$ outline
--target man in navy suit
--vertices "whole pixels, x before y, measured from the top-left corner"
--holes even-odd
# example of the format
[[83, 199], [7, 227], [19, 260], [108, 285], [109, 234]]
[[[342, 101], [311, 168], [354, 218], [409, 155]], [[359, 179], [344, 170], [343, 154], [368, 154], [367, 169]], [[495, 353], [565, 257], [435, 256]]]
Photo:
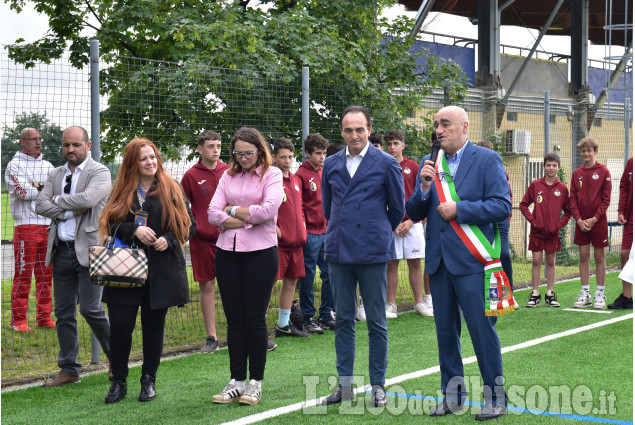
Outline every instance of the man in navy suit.
[[[458, 224], [477, 225], [491, 244], [495, 237], [495, 224], [508, 217], [511, 211], [509, 191], [501, 158], [496, 152], [473, 145], [467, 137], [469, 126], [467, 113], [462, 108], [451, 106], [442, 108], [436, 115], [434, 123], [451, 175], [441, 172], [436, 174], [428, 155], [421, 163], [417, 188], [407, 203], [407, 214], [414, 220], [427, 219], [425, 272], [429, 273], [435, 317], [441, 373], [441, 389], [445, 399], [431, 411], [430, 416], [442, 416], [459, 411], [467, 395], [464, 379], [460, 345], [461, 317], [462, 311], [470, 334], [484, 383], [483, 387], [485, 406], [476, 416], [477, 420], [493, 419], [505, 414], [507, 401], [504, 385], [500, 343], [495, 327], [495, 317], [485, 316], [484, 283], [484, 266], [470, 252], [451, 225], [450, 220], [455, 219]], [[459, 201], [440, 202], [435, 179], [453, 180]]]
[[388, 261], [396, 256], [393, 233], [404, 217], [404, 188], [401, 168], [393, 157], [371, 145], [368, 141], [372, 128], [370, 114], [364, 106], [349, 106], [341, 113], [341, 133], [347, 148], [326, 159], [323, 170], [322, 181], [323, 210], [328, 223], [325, 244], [325, 258], [329, 265], [329, 272], [335, 303], [336, 316], [335, 339], [339, 385], [322, 403], [329, 405], [353, 399], [353, 373], [355, 354], [355, 321], [358, 283], [365, 308], [369, 335], [369, 372], [372, 389], [371, 404], [376, 407], [385, 406], [386, 402], [384, 387], [387, 363], [388, 337], [385, 310], [387, 285], [386, 270]]

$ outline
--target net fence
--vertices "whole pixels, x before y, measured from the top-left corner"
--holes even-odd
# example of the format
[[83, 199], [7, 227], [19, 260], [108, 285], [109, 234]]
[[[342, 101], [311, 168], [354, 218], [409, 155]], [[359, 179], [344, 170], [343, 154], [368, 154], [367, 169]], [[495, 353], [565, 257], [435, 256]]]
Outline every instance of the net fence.
[[[29, 213], [29, 206], [38, 193], [35, 183], [44, 181], [49, 168], [65, 164], [61, 148], [62, 130], [72, 125], [82, 126], [91, 134], [90, 70], [72, 68], [67, 56], [27, 68], [11, 60], [4, 49], [0, 52], [2, 135], [1, 169], [3, 176], [9, 171], [2, 193], [1, 233], [2, 263], [1, 302], [2, 386], [40, 378], [57, 370], [56, 360], [59, 347], [55, 331], [40, 327], [51, 308], [50, 272], [43, 264], [47, 241], [25, 226], [47, 226], [47, 221]], [[178, 181], [197, 162], [196, 137], [202, 130], [214, 130], [221, 135], [223, 143], [222, 161], [229, 161], [228, 141], [240, 127], [256, 127], [271, 144], [279, 137], [289, 138], [296, 147], [296, 169], [302, 161], [302, 88], [301, 69], [294, 75], [278, 75], [209, 67], [202, 64], [174, 63], [121, 57], [113, 64], [100, 62], [100, 128], [101, 160], [116, 178], [123, 148], [134, 136], [151, 139], [160, 149], [166, 170]], [[545, 98], [512, 95], [503, 114], [492, 114], [491, 100], [478, 90], [471, 90], [460, 105], [468, 112], [470, 123], [469, 137], [475, 142], [487, 138], [503, 153], [513, 196], [510, 236], [515, 286], [524, 285], [531, 280], [531, 253], [526, 250], [530, 228], [517, 207], [530, 182], [544, 175], [542, 160], [545, 150]], [[607, 104], [597, 113], [589, 132], [600, 144], [599, 160], [610, 168], [613, 191], [608, 214], [611, 244], [608, 250], [607, 263], [618, 266], [622, 228], [616, 225], [619, 180], [624, 168], [625, 121], [623, 105]], [[432, 130], [431, 117], [444, 103], [443, 91], [435, 88], [419, 107], [414, 109], [398, 124], [389, 118], [390, 96], [385, 99], [386, 104], [368, 104], [374, 119], [373, 130], [381, 134], [398, 126], [406, 133], [405, 156], [419, 162], [429, 151], [429, 136]], [[204, 343], [206, 333], [200, 308], [200, 289], [192, 277], [188, 249], [186, 245], [191, 302], [181, 308], [170, 308], [166, 324], [164, 353], [196, 350]], [[348, 103], [366, 104], [364, 97], [354, 93], [342, 98], [346, 90], [335, 90], [331, 84], [310, 84], [309, 132], [323, 134], [331, 143], [342, 143], [339, 128], [339, 113]], [[551, 99], [549, 119], [549, 150], [560, 155], [564, 182], [569, 185], [576, 151], [573, 130], [576, 108], [570, 99]], [[577, 249], [572, 244], [573, 223], [564, 232], [556, 270], [558, 278], [578, 273]], [[51, 164], [20, 159], [20, 131], [26, 128], [36, 129], [42, 137], [42, 157]], [[88, 369], [105, 369], [105, 356], [101, 353], [101, 364], [92, 365], [90, 329], [79, 314], [80, 355], [78, 361]], [[397, 302], [401, 310], [411, 308], [414, 301], [409, 283], [406, 261], [400, 263]], [[219, 341], [225, 342], [226, 323], [217, 289], [216, 294], [216, 319]], [[277, 321], [279, 281], [272, 295], [267, 320], [271, 330]], [[11, 185], [12, 159], [28, 169], [29, 177]], [[133, 336], [132, 360], [142, 358], [140, 320]], [[26, 333], [12, 331], [11, 324], [24, 322], [34, 331]], [[318, 272], [315, 284], [316, 302], [319, 306], [320, 281]], [[489, 132], [497, 119], [501, 121], [498, 133]], [[417, 87], [405, 87], [399, 90], [422, 90]], [[628, 137], [629, 152], [632, 152], [632, 137]]]

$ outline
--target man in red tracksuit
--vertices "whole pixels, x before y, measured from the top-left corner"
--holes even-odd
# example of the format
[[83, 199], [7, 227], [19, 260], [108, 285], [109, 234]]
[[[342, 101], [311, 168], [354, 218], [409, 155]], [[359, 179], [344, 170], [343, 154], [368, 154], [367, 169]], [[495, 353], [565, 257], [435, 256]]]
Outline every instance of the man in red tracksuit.
[[604, 248], [609, 245], [608, 234], [608, 224], [606, 212], [610, 204], [611, 190], [611, 177], [608, 168], [595, 160], [598, 150], [598, 144], [595, 139], [588, 137], [581, 140], [578, 145], [584, 164], [573, 172], [570, 191], [571, 211], [576, 223], [574, 243], [579, 246], [580, 258], [579, 271], [580, 269], [581, 291], [578, 299], [572, 307], [581, 308], [592, 305], [589, 289], [590, 275], [590, 246], [593, 245], [596, 268], [596, 279], [597, 287], [594, 297], [593, 308], [600, 309], [606, 308], [606, 299], [604, 292], [606, 269]]
[[284, 195], [282, 202], [279, 208], [276, 229], [278, 237], [279, 266], [277, 280], [283, 279], [279, 299], [279, 316], [275, 331], [275, 337], [293, 336], [298, 337], [307, 337], [307, 333], [303, 330], [297, 328], [289, 321], [292, 303], [298, 278], [305, 276], [303, 247], [306, 242], [307, 233], [302, 206], [301, 180], [290, 172], [294, 157], [294, 146], [288, 139], [280, 138], [274, 144], [273, 155], [276, 166], [282, 171]]
[[[324, 259], [325, 252], [324, 247], [327, 224], [322, 208], [322, 193], [321, 189], [322, 167], [329, 143], [324, 137], [318, 134], [309, 134], [304, 142], [307, 159], [300, 167], [295, 175], [302, 181], [302, 199], [307, 231], [307, 241], [303, 250], [305, 266], [305, 276], [299, 280], [300, 306], [303, 317], [303, 327], [308, 333], [323, 334], [324, 328], [334, 330], [335, 322], [332, 316], [334, 309], [333, 293], [331, 289], [327, 263]], [[314, 317], [316, 310], [314, 304], [313, 284], [316, 272], [316, 266], [320, 268], [322, 284], [321, 293], [321, 303], [319, 309], [319, 324]]]
[[[618, 217], [618, 223], [624, 226], [621, 250], [621, 267], [623, 269], [629, 257], [633, 239], [633, 158], [631, 157], [628, 161], [620, 181], [619, 192]], [[609, 309], [633, 309], [632, 292], [632, 284], [623, 280], [622, 282], [623, 292], [613, 303], [608, 306]]]
[[[556, 154], [550, 153], [544, 156], [544, 164], [545, 176], [531, 183], [519, 205], [519, 209], [531, 225], [529, 244], [529, 249], [532, 253], [532, 278], [533, 290], [525, 307], [537, 307], [540, 302], [539, 286], [540, 282], [540, 271], [543, 260], [543, 251], [545, 251], [545, 273], [547, 277], [547, 292], [545, 296], [545, 304], [552, 307], [560, 307], [554, 290], [555, 278], [555, 262], [556, 252], [561, 250], [560, 229], [568, 224], [571, 214], [569, 203], [569, 192], [567, 186], [556, 177], [560, 166], [560, 157]], [[531, 213], [529, 209], [531, 203], [535, 206]], [[565, 213], [560, 217], [561, 211]]]
[[33, 275], [35, 274], [37, 306], [36, 320], [37, 327], [56, 329], [56, 324], [51, 318], [52, 301], [51, 297], [52, 275], [52, 265], [45, 266], [45, 259], [47, 250], [49, 218], [35, 214], [36, 197], [43, 189], [49, 173], [53, 168], [52, 164], [44, 160], [41, 153], [42, 138], [39, 131], [33, 128], [24, 128], [20, 135], [21, 150], [17, 152], [7, 166], [5, 173], [5, 179], [9, 192], [11, 213], [14, 220], [14, 246], [15, 268], [11, 297], [12, 312], [11, 321], [12, 329], [17, 332], [28, 333], [34, 330], [28, 326], [27, 314], [29, 297]]
[[210, 224], [208, 220], [207, 212], [218, 183], [229, 166], [219, 160], [221, 152], [221, 138], [219, 134], [209, 130], [201, 132], [198, 138], [198, 151], [201, 156], [199, 162], [186, 172], [181, 181], [184, 191], [191, 203], [191, 207], [196, 223], [196, 233], [189, 241], [194, 281], [199, 282], [201, 308], [207, 335], [205, 345], [200, 350], [204, 353], [213, 353], [218, 347], [216, 336], [215, 307], [215, 266], [216, 244], [219, 234], [217, 226]]

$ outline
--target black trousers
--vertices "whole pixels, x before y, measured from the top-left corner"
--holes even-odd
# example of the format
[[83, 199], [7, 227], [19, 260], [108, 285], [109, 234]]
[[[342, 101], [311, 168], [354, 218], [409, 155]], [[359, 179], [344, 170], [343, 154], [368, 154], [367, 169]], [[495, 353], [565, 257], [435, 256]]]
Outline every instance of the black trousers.
[[[128, 375], [128, 363], [132, 342], [132, 334], [134, 330], [139, 306], [115, 304], [109, 303], [108, 307], [111, 328], [110, 337], [110, 360], [115, 379], [126, 379]], [[151, 310], [147, 298], [144, 296], [144, 302], [141, 308], [141, 316], [143, 351], [142, 375], [150, 375], [155, 377], [159, 366], [163, 347], [165, 322], [168, 308]]]
[[248, 361], [250, 379], [262, 380], [264, 376], [268, 337], [265, 317], [278, 269], [278, 252], [276, 246], [262, 250], [250, 252], [237, 252], [218, 249], [216, 257], [216, 276], [227, 321], [228, 328], [227, 337], [230, 360], [231, 379], [246, 380]]

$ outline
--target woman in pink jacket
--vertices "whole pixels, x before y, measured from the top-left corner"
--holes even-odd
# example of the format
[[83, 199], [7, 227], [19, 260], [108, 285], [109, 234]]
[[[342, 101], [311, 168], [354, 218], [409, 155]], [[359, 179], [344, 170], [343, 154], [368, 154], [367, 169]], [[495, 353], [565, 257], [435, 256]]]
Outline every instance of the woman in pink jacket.
[[[268, 338], [265, 316], [278, 268], [278, 258], [276, 228], [277, 213], [283, 197], [282, 173], [278, 168], [272, 167], [271, 155], [262, 135], [254, 128], [240, 128], [230, 142], [231, 157], [228, 170], [223, 176], [211, 201], [208, 213], [209, 222], [219, 227], [220, 235], [217, 242], [216, 271], [217, 279], [228, 327], [227, 337], [230, 360], [231, 379], [223, 391], [213, 396], [214, 403], [228, 403], [238, 400], [242, 404], [257, 404], [261, 398], [261, 382], [264, 376]], [[250, 381], [246, 386], [248, 362]]]

